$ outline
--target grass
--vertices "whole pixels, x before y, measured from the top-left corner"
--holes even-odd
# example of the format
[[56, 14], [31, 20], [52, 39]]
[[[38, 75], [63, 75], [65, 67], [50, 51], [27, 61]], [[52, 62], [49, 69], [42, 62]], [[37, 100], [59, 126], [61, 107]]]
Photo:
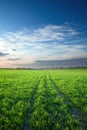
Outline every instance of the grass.
[[0, 130], [86, 130], [87, 126], [87, 69], [85, 68], [83, 69], [70, 69], [48, 70], [0, 70]]

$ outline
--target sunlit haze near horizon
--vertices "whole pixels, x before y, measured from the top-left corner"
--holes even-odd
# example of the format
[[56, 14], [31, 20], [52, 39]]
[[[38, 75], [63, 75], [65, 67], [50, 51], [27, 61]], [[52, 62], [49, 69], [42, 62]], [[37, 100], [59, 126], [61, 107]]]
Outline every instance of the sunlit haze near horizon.
[[85, 0], [0, 0], [0, 68], [12, 68], [23, 67], [27, 68], [29, 67], [33, 68], [46, 67], [50, 68], [53, 67], [62, 67], [67, 66], [65, 67], [80, 66], [87, 66], [87, 1]]

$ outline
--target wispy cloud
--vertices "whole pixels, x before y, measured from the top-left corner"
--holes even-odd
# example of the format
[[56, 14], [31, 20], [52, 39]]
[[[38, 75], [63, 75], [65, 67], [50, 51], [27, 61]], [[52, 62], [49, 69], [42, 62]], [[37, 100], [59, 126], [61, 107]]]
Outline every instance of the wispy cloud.
[[7, 56], [9, 54], [7, 53], [0, 52], [0, 56]]
[[[82, 35], [87, 33], [86, 31], [85, 33], [77, 31], [77, 29], [73, 27], [68, 24], [63, 24], [65, 25], [56, 26], [58, 25], [49, 25], [41, 27], [31, 29], [27, 28], [22, 29], [21, 31], [13, 32], [7, 32], [1, 37], [0, 38], [0, 56], [3, 55], [7, 55], [7, 56], [3, 58], [4, 61], [9, 62], [9, 65], [11, 65], [15, 63], [16, 65], [19, 64], [25, 64], [25, 65], [36, 61], [37, 60], [58, 60], [63, 59], [78, 58], [82, 58], [87, 57], [87, 40], [86, 35]], [[8, 55], [6, 54], [10, 54]]]
[[21, 58], [8, 58], [9, 61], [14, 61], [21, 60]]

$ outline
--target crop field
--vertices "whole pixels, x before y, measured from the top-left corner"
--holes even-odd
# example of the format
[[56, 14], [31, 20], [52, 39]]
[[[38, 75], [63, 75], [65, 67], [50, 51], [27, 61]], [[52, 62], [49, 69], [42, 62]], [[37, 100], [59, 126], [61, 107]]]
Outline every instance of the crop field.
[[10, 70], [1, 69], [0, 72], [0, 130], [87, 130], [87, 68], [82, 68], [84, 69], [72, 69], [40, 70]]

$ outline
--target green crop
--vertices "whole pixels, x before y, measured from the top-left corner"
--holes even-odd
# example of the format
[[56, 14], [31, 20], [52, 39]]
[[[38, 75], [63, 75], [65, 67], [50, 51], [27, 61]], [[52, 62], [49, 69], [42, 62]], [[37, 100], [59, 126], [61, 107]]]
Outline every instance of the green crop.
[[7, 70], [1, 69], [0, 72], [0, 130], [86, 130], [87, 128], [87, 69], [85, 68], [83, 69], [67, 69], [45, 70]]

